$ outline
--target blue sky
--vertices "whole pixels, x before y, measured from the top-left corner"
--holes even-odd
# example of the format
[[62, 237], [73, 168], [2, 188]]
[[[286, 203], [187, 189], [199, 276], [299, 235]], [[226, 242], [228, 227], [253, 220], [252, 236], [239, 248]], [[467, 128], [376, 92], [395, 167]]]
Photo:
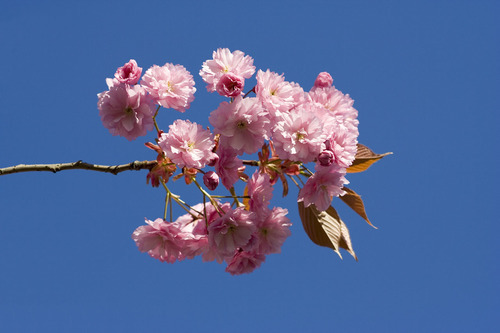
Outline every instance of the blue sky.
[[[369, 217], [379, 230], [373, 229], [338, 201], [333, 201], [350, 230], [359, 263], [346, 254], [341, 261], [333, 251], [313, 245], [302, 230], [295, 202], [296, 190], [283, 200], [276, 193], [274, 203], [288, 208], [294, 226], [281, 254], [269, 256], [263, 266], [252, 274], [234, 277], [224, 272], [224, 266], [195, 259], [171, 265], [161, 263], [138, 251], [130, 235], [144, 220], [162, 216], [164, 193], [145, 184], [146, 172], [126, 172], [117, 176], [83, 171], [14, 174], [0, 177], [0, 332], [82, 332], [127, 331], [310, 332], [493, 332], [499, 325], [498, 248], [498, 168], [500, 60], [498, 1], [331, 1], [243, 2], [95, 1], [18, 1], [3, 5], [0, 15], [1, 73], [0, 168], [23, 163], [51, 163], [81, 160], [93, 163], [119, 164], [156, 158], [142, 143], [153, 140], [153, 134], [130, 143], [124, 138], [111, 136], [98, 119], [96, 94], [106, 89], [105, 79], [132, 57], [144, 68], [169, 62], [184, 65], [195, 77], [198, 92], [190, 110], [183, 114], [165, 111], [158, 120], [165, 129], [177, 117], [208, 125], [208, 115], [222, 99], [206, 92], [198, 71], [218, 46], [241, 50], [254, 58], [257, 68], [273, 70], [309, 89], [319, 71], [331, 72], [336, 88], [351, 95], [359, 112], [361, 142], [377, 152], [394, 152], [362, 174], [350, 174], [351, 187], [363, 196]], [[191, 190], [179, 185], [175, 190], [187, 197]]]

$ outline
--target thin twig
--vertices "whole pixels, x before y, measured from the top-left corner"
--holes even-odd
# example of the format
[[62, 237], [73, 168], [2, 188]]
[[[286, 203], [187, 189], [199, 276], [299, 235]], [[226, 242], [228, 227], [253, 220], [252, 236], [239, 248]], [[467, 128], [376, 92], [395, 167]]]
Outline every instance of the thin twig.
[[135, 161], [127, 164], [110, 166], [106, 165], [99, 165], [87, 163], [80, 160], [76, 162], [70, 163], [44, 164], [35, 164], [29, 165], [21, 164], [14, 166], [4, 168], [0, 168], [0, 176], [9, 174], [25, 172], [40, 171], [48, 171], [54, 173], [65, 170], [74, 170], [79, 169], [95, 171], [115, 174], [115, 175], [121, 172], [131, 170], [139, 170], [146, 169], [150, 170], [157, 162], [156, 160], [152, 161]]

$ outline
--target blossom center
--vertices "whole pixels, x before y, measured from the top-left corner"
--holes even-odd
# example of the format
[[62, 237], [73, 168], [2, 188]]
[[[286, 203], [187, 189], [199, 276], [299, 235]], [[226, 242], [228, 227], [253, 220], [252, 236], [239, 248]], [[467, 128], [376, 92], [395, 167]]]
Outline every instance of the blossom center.
[[296, 140], [300, 142], [303, 142], [306, 137], [306, 135], [305, 131], [297, 131], [296, 134]]
[[134, 112], [132, 108], [129, 106], [125, 109], [125, 113], [128, 114], [132, 114]]
[[242, 129], [246, 128], [247, 124], [245, 121], [241, 120], [237, 123], [237, 127], [240, 129]]

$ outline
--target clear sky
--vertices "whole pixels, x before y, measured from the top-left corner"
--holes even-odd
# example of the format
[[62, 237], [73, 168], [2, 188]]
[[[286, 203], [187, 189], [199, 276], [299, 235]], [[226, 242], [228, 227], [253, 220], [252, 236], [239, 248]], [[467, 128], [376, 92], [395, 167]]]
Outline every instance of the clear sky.
[[[359, 263], [346, 253], [341, 261], [333, 251], [313, 245], [304, 232], [296, 209], [296, 188], [283, 200], [276, 192], [274, 204], [289, 208], [292, 233], [279, 254], [270, 255], [260, 269], [248, 275], [234, 277], [223, 271], [225, 266], [196, 259], [168, 265], [139, 252], [130, 235], [145, 220], [162, 216], [164, 192], [146, 185], [146, 172], [127, 172], [116, 176], [86, 171], [17, 174], [0, 177], [0, 331], [5, 332], [214, 332], [492, 332], [499, 328], [499, 254], [498, 193], [500, 82], [499, 1], [312, 1], [301, 1], [81, 1], [14, 1], [3, 4], [0, 14], [1, 75], [0, 168], [23, 163], [54, 163], [80, 160], [102, 164], [119, 164], [156, 158], [143, 142], [154, 140], [154, 133], [130, 143], [124, 138], [111, 136], [101, 123], [96, 106], [97, 93], [107, 89], [104, 79], [133, 57], [145, 70], [154, 64], [182, 64], [195, 76], [197, 91], [195, 100], [186, 114], [164, 109], [158, 120], [164, 129], [177, 117], [208, 125], [208, 115], [223, 99], [207, 92], [197, 72], [217, 47], [238, 49], [253, 57], [257, 68], [282, 73], [308, 90], [319, 72], [329, 71], [337, 88], [353, 97], [360, 121], [359, 141], [379, 153], [394, 152], [362, 174], [349, 174], [350, 186], [363, 196], [369, 217], [379, 230], [373, 229], [336, 199], [334, 203], [348, 226]], [[175, 187], [184, 196], [192, 195], [191, 188]]]

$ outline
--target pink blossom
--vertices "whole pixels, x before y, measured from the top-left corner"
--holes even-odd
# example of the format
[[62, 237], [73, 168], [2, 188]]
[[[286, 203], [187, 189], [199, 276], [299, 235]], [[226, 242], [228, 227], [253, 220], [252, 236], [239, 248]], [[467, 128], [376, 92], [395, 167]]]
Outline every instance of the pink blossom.
[[314, 84], [314, 87], [328, 87], [332, 85], [333, 83], [333, 79], [331, 76], [328, 72], [321, 72], [317, 77]]
[[[200, 255], [208, 249], [208, 239], [205, 220], [201, 218], [195, 218], [190, 214], [184, 214], [171, 224], [175, 225], [179, 230], [177, 237], [181, 240], [180, 245], [180, 251], [184, 257], [191, 259], [198, 255]], [[199, 204], [192, 208], [203, 209], [203, 204]]]
[[214, 133], [221, 134], [220, 141], [220, 145], [226, 147], [231, 147], [239, 154], [247, 153], [250, 154], [254, 153], [260, 149], [265, 141], [268, 137], [270, 129], [270, 119], [267, 117], [268, 113], [262, 109], [260, 102], [257, 98], [243, 98], [239, 95], [232, 103], [222, 102], [217, 109], [210, 114], [209, 121], [214, 127]]
[[138, 66], [135, 60], [131, 59], [130, 61], [123, 66], [118, 68], [114, 76], [119, 82], [131, 85], [135, 85], [139, 80], [142, 72], [142, 68]]
[[238, 181], [240, 173], [240, 168], [243, 168], [243, 164], [241, 160], [237, 156], [237, 152], [233, 149], [229, 147], [223, 147], [219, 146], [217, 153], [219, 157], [215, 165], [215, 169], [221, 180], [223, 185], [228, 189], [231, 189], [236, 182]]
[[251, 211], [257, 214], [259, 218], [266, 215], [268, 211], [268, 207], [273, 196], [273, 188], [271, 184], [269, 175], [260, 173], [258, 169], [248, 181], [247, 185], [248, 187], [248, 194], [250, 198], [249, 202], [250, 210]]
[[195, 83], [191, 74], [181, 65], [175, 65], [168, 63], [161, 67], [155, 65], [148, 69], [142, 79], [141, 83], [150, 94], [156, 102], [158, 104], [166, 108], [172, 108], [178, 111], [183, 112], [190, 107], [190, 103], [194, 100], [194, 94], [197, 89], [193, 87]]
[[275, 207], [269, 213], [265, 219], [257, 223], [258, 247], [257, 252], [265, 254], [277, 253], [281, 253], [281, 247], [286, 239], [291, 233], [289, 229], [291, 225], [290, 220], [285, 216], [288, 214], [288, 210], [280, 207]]
[[334, 197], [345, 194], [345, 192], [342, 188], [344, 185], [349, 183], [345, 178], [345, 168], [340, 168], [335, 164], [333, 164], [329, 167], [317, 167], [315, 172], [307, 181], [303, 188], [299, 191], [298, 202], [304, 202], [304, 206], [307, 207], [313, 204], [321, 211], [325, 211], [330, 205], [333, 198]]
[[208, 189], [212, 191], [216, 189], [219, 183], [219, 176], [213, 171], [208, 171], [208, 172], [204, 174], [203, 179], [205, 186], [207, 186]]
[[315, 87], [308, 94], [311, 101], [322, 108], [321, 112], [317, 112], [317, 116], [326, 125], [325, 130], [328, 134], [328, 142], [326, 143], [329, 148], [335, 155], [335, 163], [342, 167], [347, 167], [351, 165], [357, 150], [357, 138], [359, 134], [358, 129], [357, 110], [353, 108], [353, 100], [347, 95], [345, 95], [334, 87]]
[[220, 48], [213, 52], [213, 59], [204, 62], [200, 71], [199, 74], [207, 84], [207, 91], [214, 92], [223, 75], [227, 73], [231, 73], [243, 79], [248, 79], [255, 73], [255, 66], [253, 66], [253, 59], [249, 56], [238, 50], [232, 52], [226, 48]]
[[229, 72], [222, 75], [216, 86], [216, 89], [219, 94], [226, 97], [236, 97], [242, 94], [244, 87], [244, 79], [241, 77]]
[[233, 275], [238, 275], [246, 273], [250, 273], [260, 266], [265, 260], [265, 255], [253, 252], [239, 251], [234, 254], [225, 271]]
[[305, 94], [302, 88], [297, 83], [285, 81], [283, 76], [269, 70], [265, 72], [259, 70], [256, 76], [257, 82], [255, 89], [257, 95], [264, 107], [270, 114], [272, 118], [278, 117], [281, 113], [290, 111], [292, 109], [305, 101]]
[[158, 218], [154, 221], [146, 220], [147, 225], [138, 227], [132, 235], [132, 237], [141, 252], [147, 252], [152, 257], [158, 259], [163, 262], [173, 263], [177, 260], [181, 260], [184, 258], [181, 253], [181, 246], [179, 246], [179, 242], [178, 235], [180, 231], [174, 224], [165, 222], [163, 219]]
[[173, 124], [169, 126], [169, 133], [162, 133], [158, 143], [167, 156], [174, 163], [180, 167], [195, 168], [203, 168], [213, 157], [212, 149], [215, 145], [212, 135], [209, 130], [205, 130], [202, 126], [195, 123], [192, 123], [188, 120], [176, 120]]
[[345, 95], [340, 91], [335, 88], [336, 87], [330, 86], [332, 87], [313, 87], [308, 95], [311, 101], [320, 105], [332, 116], [338, 116], [344, 121], [349, 120], [353, 120], [357, 118], [358, 114], [357, 110], [352, 107], [354, 102], [349, 95]]
[[315, 110], [316, 106], [311, 103], [305, 103], [292, 110], [288, 113], [282, 115], [282, 120], [273, 128], [274, 147], [280, 158], [285, 159], [289, 159], [293, 161], [299, 161], [306, 163], [313, 161], [324, 148], [324, 143], [328, 136], [324, 132], [322, 122], [316, 117]]
[[154, 106], [152, 101], [141, 86], [130, 86], [126, 84], [121, 84], [116, 80], [107, 80], [109, 86], [109, 90], [98, 94], [98, 107], [100, 116], [104, 126], [109, 130], [112, 135], [117, 135], [125, 137], [130, 141], [135, 140], [137, 137], [146, 135], [146, 133], [154, 128], [153, 122]]
[[208, 227], [208, 233], [209, 243], [211, 247], [216, 249], [221, 256], [225, 256], [232, 255], [237, 249], [245, 246], [249, 241], [256, 228], [254, 221], [254, 214], [245, 210], [242, 206], [229, 211], [222, 216], [213, 221]]
[[352, 163], [354, 161], [357, 150], [357, 144], [358, 130], [357, 126], [350, 122], [346, 122], [337, 125], [337, 127], [333, 130], [331, 135], [326, 142], [326, 144], [333, 153], [335, 163], [342, 167], [349, 167]]

